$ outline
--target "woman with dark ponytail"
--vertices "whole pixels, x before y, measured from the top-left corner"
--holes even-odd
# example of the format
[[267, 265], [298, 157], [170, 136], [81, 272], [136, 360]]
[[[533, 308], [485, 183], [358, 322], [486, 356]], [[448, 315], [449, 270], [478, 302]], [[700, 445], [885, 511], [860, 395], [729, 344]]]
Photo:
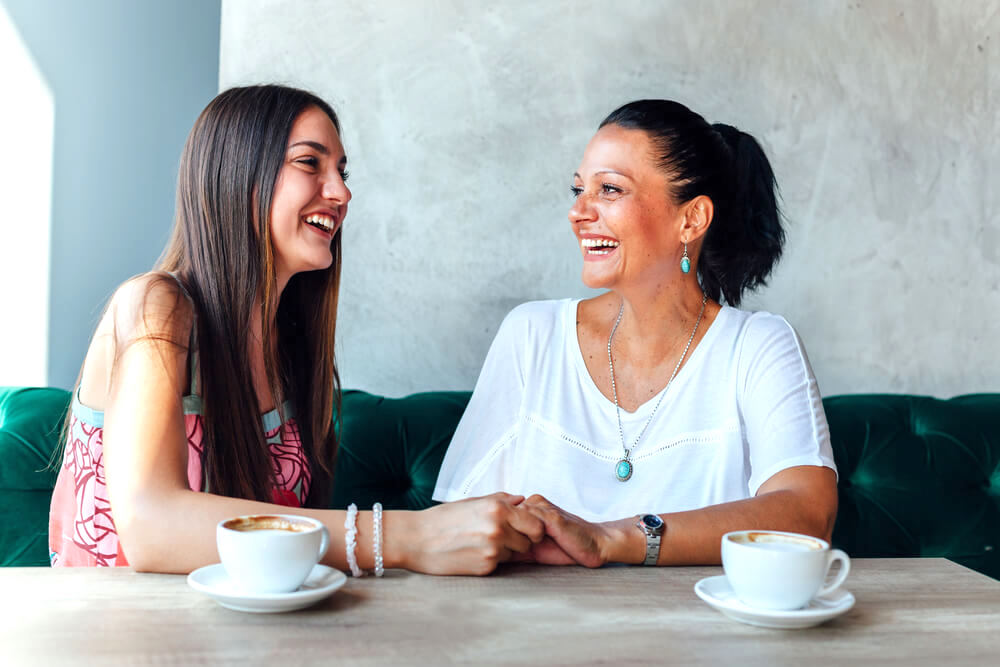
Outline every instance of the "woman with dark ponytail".
[[575, 200], [568, 215], [583, 258], [582, 282], [607, 292], [591, 299], [532, 302], [517, 307], [504, 321], [491, 348], [473, 396], [454, 437], [439, 476], [434, 498], [450, 501], [500, 490], [530, 496], [523, 504], [545, 523], [547, 536], [527, 557], [541, 562], [595, 565], [618, 562], [670, 565], [720, 562], [720, 536], [731, 530], [762, 528], [830, 537], [837, 510], [836, 473], [821, 396], [800, 339], [785, 319], [777, 315], [736, 309], [746, 292], [764, 284], [781, 254], [784, 240], [773, 171], [757, 140], [730, 125], [712, 125], [680, 103], [642, 99], [611, 112], [588, 145], [571, 188]]

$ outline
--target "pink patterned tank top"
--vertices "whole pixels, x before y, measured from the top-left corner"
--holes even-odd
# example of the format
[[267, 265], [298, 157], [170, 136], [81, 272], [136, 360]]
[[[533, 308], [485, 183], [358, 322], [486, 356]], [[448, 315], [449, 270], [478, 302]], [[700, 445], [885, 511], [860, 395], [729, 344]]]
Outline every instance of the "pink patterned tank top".
[[[107, 491], [103, 461], [103, 413], [84, 406], [75, 394], [63, 459], [51, 500], [49, 534], [50, 558], [52, 566], [127, 566], [115, 526]], [[278, 409], [262, 415], [263, 428], [270, 451], [276, 485], [272, 492], [273, 503], [293, 507], [303, 507], [309, 490], [311, 474], [290, 404], [286, 402], [282, 408], [287, 420], [282, 424]], [[196, 380], [192, 385], [192, 394], [183, 398], [188, 455], [187, 481], [191, 490], [206, 491], [201, 466], [203, 427], [200, 398], [196, 393]]]

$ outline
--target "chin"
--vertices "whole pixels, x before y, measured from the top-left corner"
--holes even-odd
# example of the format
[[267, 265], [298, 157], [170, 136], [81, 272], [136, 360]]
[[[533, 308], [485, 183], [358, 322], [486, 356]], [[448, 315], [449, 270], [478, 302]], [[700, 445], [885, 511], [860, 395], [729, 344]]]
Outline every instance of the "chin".
[[324, 270], [329, 268], [333, 263], [333, 254], [331, 250], [321, 255], [316, 257], [312, 263], [311, 270]]
[[314, 265], [307, 269], [309, 271], [323, 271], [329, 269], [333, 263], [332, 258], [330, 261], [324, 264], [320, 264]]
[[310, 261], [303, 261], [297, 268], [296, 273], [300, 273], [318, 271], [322, 271], [330, 268], [333, 263], [333, 258], [332, 255], [324, 259], [317, 258]]
[[584, 271], [581, 276], [581, 280], [586, 287], [593, 289], [610, 289], [613, 283], [613, 281], [606, 276], [594, 275]]

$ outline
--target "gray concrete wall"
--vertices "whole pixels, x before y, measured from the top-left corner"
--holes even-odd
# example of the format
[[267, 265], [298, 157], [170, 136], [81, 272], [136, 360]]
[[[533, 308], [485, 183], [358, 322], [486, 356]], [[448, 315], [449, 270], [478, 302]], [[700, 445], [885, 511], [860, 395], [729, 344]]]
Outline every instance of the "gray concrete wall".
[[[55, 99], [48, 355], [48, 385], [70, 387], [74, 382], [102, 306], [116, 285], [132, 275], [149, 270], [167, 240], [173, 216], [177, 166], [186, 135], [199, 112], [217, 92], [220, 0], [172, 0], [168, 2], [25, 0], [0, 0], [46, 79]], [[3, 290], [17, 289], [17, 285], [4, 285]]]
[[571, 176], [599, 120], [620, 103], [644, 97], [677, 98], [712, 120], [730, 123], [757, 135], [773, 159], [790, 225], [786, 255], [769, 288], [750, 300], [749, 307], [782, 313], [799, 329], [824, 393], [887, 391], [940, 395], [1000, 390], [1000, 360], [996, 344], [1000, 319], [1000, 189], [997, 184], [1000, 1], [976, 0], [961, 3], [840, 1], [674, 2], [623, 1], [467, 2], [456, 1], [347, 3], [226, 0], [223, 5], [220, 81], [223, 86], [273, 80], [312, 88], [341, 110], [355, 198], [345, 228], [345, 256], [339, 349], [344, 385], [395, 395], [426, 389], [471, 388], [498, 323], [511, 307], [524, 300], [587, 294], [579, 281], [580, 259], [566, 219]]

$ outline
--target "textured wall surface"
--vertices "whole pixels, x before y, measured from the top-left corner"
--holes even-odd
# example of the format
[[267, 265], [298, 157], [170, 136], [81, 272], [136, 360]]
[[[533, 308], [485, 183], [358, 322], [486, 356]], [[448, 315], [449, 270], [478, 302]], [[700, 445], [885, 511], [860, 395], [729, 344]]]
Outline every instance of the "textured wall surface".
[[426, 389], [471, 388], [493, 335], [507, 310], [524, 300], [587, 295], [579, 280], [580, 258], [567, 221], [571, 176], [596, 125], [610, 110], [632, 98], [677, 98], [713, 121], [729, 122], [757, 136], [773, 160], [789, 222], [787, 252], [770, 285], [744, 306], [782, 313], [797, 327], [806, 344], [823, 393], [883, 391], [946, 395], [1000, 389], [1000, 194], [997, 158], [1000, 148], [1000, 1], [976, 0], [961, 3], [837, 1], [683, 2], [408, 2], [343, 3], [224, 0], [220, 74], [221, 86], [274, 81], [309, 87], [331, 101], [341, 114], [355, 197], [347, 220], [339, 351], [344, 385], [395, 395]]
[[[217, 92], [220, 0], [173, 0], [169, 2], [132, 2], [128, 0], [89, 0], [83, 4], [57, 0], [1, 0], [54, 95], [55, 118], [52, 168], [48, 364], [48, 385], [70, 388], [74, 383], [104, 304], [119, 282], [151, 268], [167, 240], [173, 218], [177, 170], [184, 141], [199, 112]], [[4, 284], [0, 290], [19, 290], [17, 284]], [[17, 160], [2, 148], [3, 160]], [[21, 277], [25, 282], [38, 279], [31, 274]], [[0, 385], [5, 373], [0, 367]]]

